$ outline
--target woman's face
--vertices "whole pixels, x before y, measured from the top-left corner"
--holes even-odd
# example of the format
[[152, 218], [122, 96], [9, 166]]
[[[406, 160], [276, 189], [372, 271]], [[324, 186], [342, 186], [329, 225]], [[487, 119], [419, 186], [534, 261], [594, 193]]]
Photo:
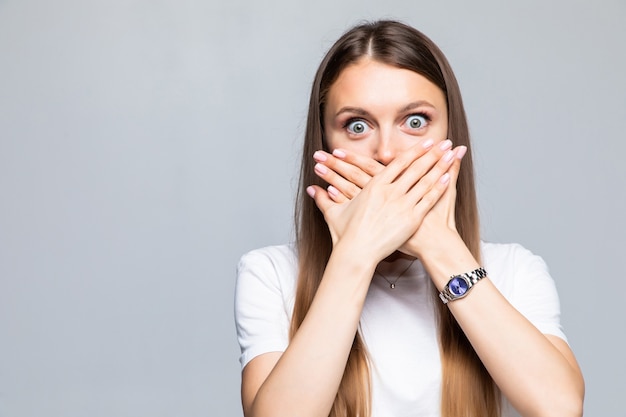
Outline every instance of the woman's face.
[[340, 148], [371, 157], [386, 165], [400, 152], [414, 145], [420, 140], [431, 138], [436, 142], [446, 139], [448, 126], [446, 102], [443, 92], [434, 84], [421, 75], [412, 71], [395, 67], [366, 58], [344, 69], [329, 91], [324, 116], [324, 126], [327, 143], [331, 151]]

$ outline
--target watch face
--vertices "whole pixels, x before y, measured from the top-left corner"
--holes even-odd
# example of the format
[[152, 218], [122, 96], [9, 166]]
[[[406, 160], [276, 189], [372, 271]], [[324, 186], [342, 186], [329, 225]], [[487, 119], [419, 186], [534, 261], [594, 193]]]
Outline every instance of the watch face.
[[462, 278], [457, 276], [457, 277], [452, 278], [449, 284], [449, 288], [451, 293], [455, 296], [461, 296], [466, 293], [468, 289], [468, 285], [466, 281]]

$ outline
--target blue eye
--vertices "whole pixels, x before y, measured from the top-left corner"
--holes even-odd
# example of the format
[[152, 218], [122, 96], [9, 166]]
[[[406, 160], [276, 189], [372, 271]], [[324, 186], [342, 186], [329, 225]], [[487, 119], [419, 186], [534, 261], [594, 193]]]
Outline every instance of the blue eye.
[[356, 134], [362, 134], [366, 132], [369, 128], [369, 127], [365, 121], [361, 120], [352, 120], [354, 121], [349, 121], [346, 125], [346, 129], [347, 129], [349, 133]]
[[426, 126], [428, 121], [426, 117], [422, 115], [416, 114], [412, 115], [411, 115], [405, 120], [405, 125], [412, 129], [418, 129], [422, 128]]

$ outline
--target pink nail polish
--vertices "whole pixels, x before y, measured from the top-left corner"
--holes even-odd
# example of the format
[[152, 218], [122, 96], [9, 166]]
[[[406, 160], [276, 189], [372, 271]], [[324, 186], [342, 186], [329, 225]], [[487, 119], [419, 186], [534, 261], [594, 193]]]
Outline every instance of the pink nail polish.
[[448, 163], [451, 162], [454, 156], [454, 152], [450, 150], [448, 150], [443, 157], [443, 160]]
[[463, 158], [467, 151], [467, 147], [465, 146], [459, 146], [456, 151], [456, 158], [460, 160]]
[[314, 197], [315, 195], [315, 188], [311, 186], [310, 186], [306, 188], [306, 190], [307, 194], [311, 197]]
[[440, 179], [440, 182], [443, 184], [447, 184], [450, 180], [450, 175], [449, 173], [445, 173]]
[[346, 157], [346, 153], [342, 150], [338, 149], [336, 149], [331, 153], [336, 157], [342, 159]]
[[447, 139], [442, 142], [441, 142], [440, 146], [440, 150], [444, 151], [448, 149], [452, 146], [452, 142], [448, 139]]
[[334, 187], [335, 186], [329, 185], [327, 189], [328, 193], [333, 196], [335, 196], [335, 197], [339, 195], [339, 191]]
[[434, 142], [433, 139], [426, 139], [422, 144], [423, 148], [428, 149], [432, 146]]
[[317, 163], [314, 168], [317, 173], [323, 175], [327, 174], [328, 170], [324, 165]]
[[316, 151], [313, 155], [314, 160], [320, 162], [324, 162], [327, 160], [327, 156], [321, 151]]

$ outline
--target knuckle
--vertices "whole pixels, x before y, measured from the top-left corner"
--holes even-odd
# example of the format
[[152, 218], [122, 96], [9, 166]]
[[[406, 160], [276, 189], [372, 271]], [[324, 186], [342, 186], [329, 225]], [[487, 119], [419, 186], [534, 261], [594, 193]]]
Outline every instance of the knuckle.
[[376, 174], [381, 171], [380, 170], [381, 166], [376, 162], [372, 160], [371, 161], [367, 161], [369, 162], [365, 165], [366, 174], [367, 173], [372, 176]]
[[353, 183], [355, 183], [358, 179], [358, 172], [357, 168], [353, 167], [348, 168], [345, 173], [345, 178], [349, 181]]
[[421, 201], [428, 207], [432, 205], [433, 205], [436, 200], [435, 196], [431, 193], [427, 193], [422, 199]]
[[360, 190], [358, 187], [353, 184], [352, 185], [349, 190], [345, 191], [347, 192], [347, 196], [348, 198], [352, 198], [358, 194]]

